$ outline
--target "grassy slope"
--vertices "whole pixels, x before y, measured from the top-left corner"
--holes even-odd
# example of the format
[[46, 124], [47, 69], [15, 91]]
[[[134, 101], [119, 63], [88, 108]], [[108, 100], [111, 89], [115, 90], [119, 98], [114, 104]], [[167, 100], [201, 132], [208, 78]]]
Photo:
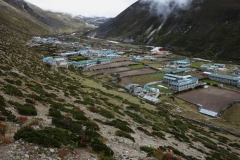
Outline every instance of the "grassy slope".
[[223, 114], [223, 119], [229, 122], [234, 125], [239, 126], [240, 118], [238, 112], [239, 114], [240, 108], [240, 104], [238, 103], [234, 105]]

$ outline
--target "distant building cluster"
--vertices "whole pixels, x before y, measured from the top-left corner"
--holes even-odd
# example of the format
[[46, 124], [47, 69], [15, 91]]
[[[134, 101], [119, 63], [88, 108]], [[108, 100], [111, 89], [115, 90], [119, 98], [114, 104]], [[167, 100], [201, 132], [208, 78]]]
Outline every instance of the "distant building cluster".
[[216, 71], [225, 69], [225, 64], [213, 64], [207, 63], [209, 64], [204, 64], [200, 66], [200, 68], [202, 71], [209, 72], [216, 72]]
[[182, 60], [178, 60], [170, 62], [169, 68], [170, 67], [174, 67], [172, 68], [178, 67], [182, 68], [189, 67], [191, 63], [189, 59], [186, 59]]
[[[110, 63], [110, 59], [115, 58], [121, 57], [119, 54], [115, 53], [111, 50], [104, 49], [96, 50], [92, 49], [90, 45], [86, 45], [82, 46], [77, 42], [62, 42], [55, 38], [50, 37], [46, 38], [37, 37], [33, 37], [32, 39], [28, 41], [28, 43], [31, 47], [36, 46], [40, 46], [43, 44], [56, 44], [66, 48], [70, 47], [71, 48], [77, 47], [78, 48], [82, 48], [79, 50], [75, 50], [76, 48], [72, 50], [68, 50], [68, 51], [63, 53], [59, 53], [57, 57], [43, 57], [42, 61], [50, 65], [68, 68], [69, 65], [72, 65], [76, 67], [81, 67], [85, 68], [99, 64], [105, 64]], [[71, 56], [81, 56], [86, 57], [90, 60], [73, 61], [71, 61], [67, 58]], [[123, 52], [119, 52], [120, 54], [125, 53]], [[91, 58], [96, 57], [93, 59]], [[100, 58], [95, 58], [98, 57]]]
[[97, 58], [95, 59], [82, 61], [80, 62], [76, 62], [74, 61], [70, 62], [70, 64], [76, 67], [80, 67], [85, 68], [93, 66], [99, 64], [105, 64], [110, 63], [110, 59], [108, 58]]
[[150, 87], [147, 85], [143, 86], [143, 87], [138, 84], [130, 84], [125, 87], [128, 91], [134, 95], [136, 95], [142, 97], [144, 99], [146, 99], [155, 103], [159, 103], [161, 101], [156, 97], [158, 97], [160, 93], [159, 89], [151, 87]]

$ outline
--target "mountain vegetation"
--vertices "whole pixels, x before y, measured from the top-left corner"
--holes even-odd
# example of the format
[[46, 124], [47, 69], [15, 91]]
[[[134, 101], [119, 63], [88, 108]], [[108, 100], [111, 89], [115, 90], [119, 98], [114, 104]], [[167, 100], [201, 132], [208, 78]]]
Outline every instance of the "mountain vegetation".
[[[70, 159], [77, 158], [88, 159], [92, 158], [103, 160], [121, 159], [133, 157], [168, 160], [181, 159], [188, 159], [192, 160], [201, 159], [230, 159], [239, 160], [240, 139], [217, 128], [210, 128], [191, 121], [171, 113], [167, 110], [169, 103], [162, 102], [158, 105], [140, 99], [120, 90], [120, 87], [108, 82], [102, 84], [99, 80], [83, 74], [81, 69], [72, 67], [66, 68], [55, 67], [42, 63], [42, 58], [60, 50], [51, 44], [45, 44], [38, 47], [30, 47], [25, 44], [33, 36], [60, 34], [75, 31], [81, 32], [86, 29], [84, 24], [78, 24], [78, 20], [72, 19], [67, 15], [45, 12], [20, 0], [4, 1], [0, 0], [0, 98], [0, 151], [1, 159], [43, 159], [52, 156], [56, 159]], [[76, 22], [76, 25], [68, 24], [63, 20], [68, 17], [68, 22]], [[82, 43], [90, 42], [82, 39]], [[17, 152], [11, 152], [14, 147]], [[73, 157], [67, 157], [71, 153]]]
[[90, 34], [96, 34], [97, 32], [98, 37], [105, 38], [110, 38], [126, 42], [133, 42], [139, 44], [159, 45], [170, 49], [180, 54], [190, 56], [221, 59], [233, 61], [239, 61], [240, 41], [239, 36], [240, 32], [239, 28], [240, 18], [240, 2], [237, 0], [231, 0], [227, 1], [223, 0], [203, 0], [199, 1], [193, 1], [188, 8], [182, 9], [175, 8], [173, 12], [169, 14], [166, 19], [162, 14], [155, 13], [157, 9], [152, 8], [151, 3], [142, 3], [138, 1], [124, 11], [115, 18], [105, 23]]

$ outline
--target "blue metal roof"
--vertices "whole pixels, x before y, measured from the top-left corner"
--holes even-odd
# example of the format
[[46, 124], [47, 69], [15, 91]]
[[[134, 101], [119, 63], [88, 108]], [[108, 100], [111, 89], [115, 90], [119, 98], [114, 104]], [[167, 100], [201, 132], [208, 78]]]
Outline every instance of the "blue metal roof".
[[213, 76], [214, 77], [227, 79], [232, 80], [239, 81], [240, 79], [240, 77], [235, 76], [227, 75], [217, 73], [213, 73], [209, 75], [210, 77]]
[[214, 117], [216, 117], [218, 113], [217, 112], [209, 111], [211, 110], [202, 109], [198, 112]]
[[186, 79], [180, 80], [177, 82], [172, 82], [169, 84], [177, 86], [182, 86], [187, 85], [193, 83], [195, 83], [199, 80], [196, 78], [189, 78], [191, 79]]

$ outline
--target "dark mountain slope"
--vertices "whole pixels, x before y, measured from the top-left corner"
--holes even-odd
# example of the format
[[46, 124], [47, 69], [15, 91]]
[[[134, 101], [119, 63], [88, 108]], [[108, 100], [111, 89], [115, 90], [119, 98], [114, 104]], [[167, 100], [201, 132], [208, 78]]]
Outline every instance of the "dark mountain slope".
[[45, 11], [37, 7], [22, 0], [0, 0], [0, 20], [1, 24], [4, 24], [8, 26], [16, 29], [22, 32], [27, 32], [25, 33], [31, 34], [32, 33], [37, 35], [42, 34], [62, 32], [84, 31], [87, 28], [85, 22], [79, 19], [73, 18], [70, 15], [61, 13], [55, 13], [47, 11]]
[[240, 20], [240, 1], [236, 0], [204, 0], [200, 1], [194, 1], [190, 4], [189, 8], [185, 10], [176, 8], [174, 9], [174, 13], [171, 13], [165, 21], [162, 15], [153, 14], [150, 10], [151, 10], [150, 4], [143, 4], [138, 1], [112, 20], [100, 26], [96, 31], [101, 38], [114, 38], [120, 40], [147, 44], [160, 45], [172, 48], [186, 55], [190, 55], [206, 57], [216, 57], [220, 59], [239, 60], [240, 56], [238, 53], [240, 50], [239, 43], [240, 45], [240, 30], [239, 26]]

